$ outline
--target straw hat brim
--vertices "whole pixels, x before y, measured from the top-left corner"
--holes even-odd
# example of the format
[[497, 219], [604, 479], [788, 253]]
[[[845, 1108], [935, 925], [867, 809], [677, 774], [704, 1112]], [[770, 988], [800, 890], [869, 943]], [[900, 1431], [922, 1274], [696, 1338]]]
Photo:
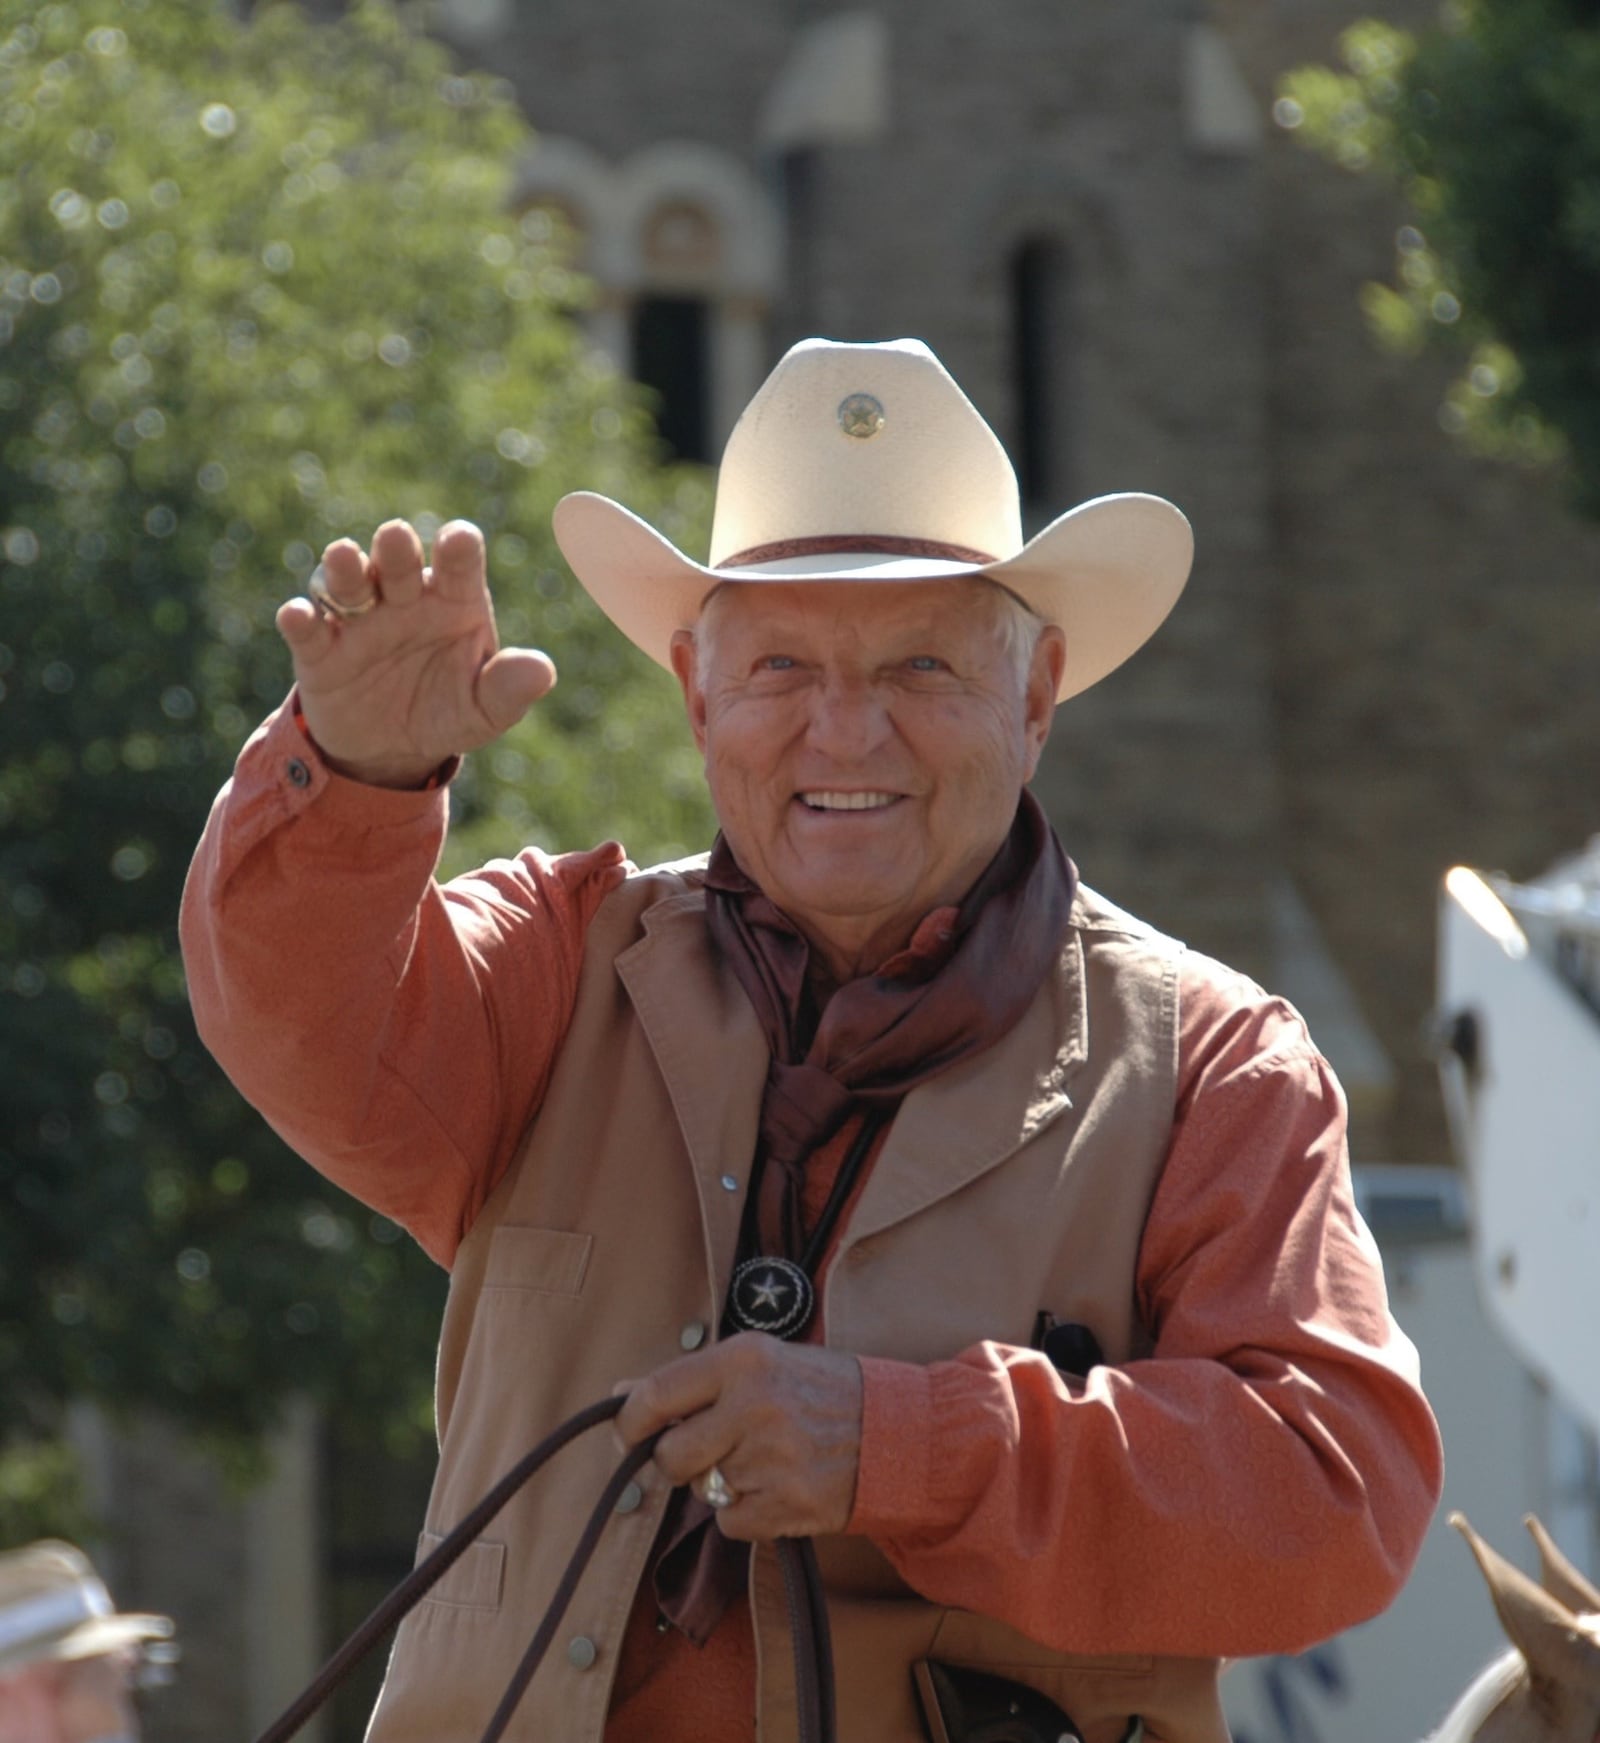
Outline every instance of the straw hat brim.
[[655, 661], [670, 668], [670, 643], [676, 630], [692, 626], [709, 591], [725, 582], [844, 581], [866, 583], [983, 576], [1001, 584], [1066, 633], [1066, 660], [1057, 701], [1081, 693], [1123, 663], [1153, 634], [1173, 608], [1189, 576], [1194, 539], [1186, 516], [1167, 500], [1140, 492], [1108, 495], [1081, 504], [1056, 519], [1011, 556], [984, 564], [868, 553], [789, 558], [750, 567], [711, 568], [690, 558], [642, 519], [606, 496], [577, 491], [557, 503], [552, 522], [558, 545], [581, 583], [616, 627]]
[[138, 1643], [171, 1638], [175, 1626], [170, 1618], [150, 1614], [128, 1613], [92, 1618], [53, 1638], [20, 1643], [12, 1649], [0, 1653], [0, 1677], [34, 1664], [54, 1662], [70, 1662], [106, 1655]]

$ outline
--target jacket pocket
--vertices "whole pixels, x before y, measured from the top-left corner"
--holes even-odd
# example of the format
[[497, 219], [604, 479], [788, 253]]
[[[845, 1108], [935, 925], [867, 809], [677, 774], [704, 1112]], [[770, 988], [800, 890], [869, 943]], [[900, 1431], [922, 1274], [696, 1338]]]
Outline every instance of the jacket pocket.
[[484, 1290], [516, 1290], [575, 1297], [581, 1292], [593, 1243], [591, 1234], [533, 1226], [501, 1224], [492, 1234], [482, 1286]]
[[[459, 1609], [495, 1611], [500, 1607], [507, 1545], [503, 1542], [479, 1538], [473, 1543], [428, 1593], [424, 1602]], [[418, 1562], [434, 1551], [444, 1540], [442, 1534], [424, 1531], [419, 1535]]]

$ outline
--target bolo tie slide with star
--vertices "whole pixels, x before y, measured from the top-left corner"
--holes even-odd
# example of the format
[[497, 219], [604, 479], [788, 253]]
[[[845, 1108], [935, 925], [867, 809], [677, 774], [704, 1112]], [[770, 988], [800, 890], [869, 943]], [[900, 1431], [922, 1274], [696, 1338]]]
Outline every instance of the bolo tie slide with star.
[[814, 1308], [815, 1290], [810, 1277], [799, 1263], [781, 1257], [761, 1256], [741, 1262], [732, 1276], [726, 1314], [739, 1330], [761, 1332], [787, 1341], [799, 1334], [810, 1320]]
[[[725, 1323], [735, 1331], [759, 1332], [788, 1342], [798, 1337], [810, 1322], [815, 1306], [815, 1274], [882, 1121], [870, 1116], [865, 1119], [834, 1182], [820, 1217], [809, 1235], [799, 1261], [778, 1254], [760, 1254], [740, 1262], [733, 1271], [725, 1311]], [[759, 1194], [752, 1191], [752, 1203]]]

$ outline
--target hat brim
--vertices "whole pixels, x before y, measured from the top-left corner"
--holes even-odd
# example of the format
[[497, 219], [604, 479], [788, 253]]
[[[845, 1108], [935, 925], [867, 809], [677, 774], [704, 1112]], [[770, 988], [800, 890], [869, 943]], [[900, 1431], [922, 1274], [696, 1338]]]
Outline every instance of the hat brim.
[[1151, 494], [1125, 493], [1095, 498], [1058, 517], [1010, 557], [982, 564], [867, 553], [788, 558], [749, 567], [712, 568], [692, 560], [646, 522], [609, 498], [589, 491], [565, 496], [554, 509], [553, 526], [558, 544], [580, 582], [612, 622], [652, 659], [669, 668], [673, 633], [692, 626], [708, 593], [724, 582], [894, 582], [980, 576], [999, 582], [1066, 635], [1066, 659], [1057, 701], [1079, 694], [1113, 671], [1146, 642], [1172, 610], [1187, 580], [1193, 560], [1193, 535], [1187, 519], [1173, 504]]
[[90, 1618], [66, 1632], [44, 1641], [23, 1642], [6, 1652], [0, 1652], [0, 1677], [39, 1663], [70, 1662], [108, 1655], [135, 1644], [172, 1638], [175, 1626], [170, 1618], [151, 1614], [127, 1613]]

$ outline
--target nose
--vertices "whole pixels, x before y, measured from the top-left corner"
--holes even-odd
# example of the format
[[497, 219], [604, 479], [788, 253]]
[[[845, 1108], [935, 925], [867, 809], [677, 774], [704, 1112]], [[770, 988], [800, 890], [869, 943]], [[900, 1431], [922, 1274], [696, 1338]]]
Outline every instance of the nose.
[[808, 747], [839, 765], [860, 764], [878, 749], [893, 732], [885, 698], [867, 675], [834, 671], [814, 690], [807, 734]]

